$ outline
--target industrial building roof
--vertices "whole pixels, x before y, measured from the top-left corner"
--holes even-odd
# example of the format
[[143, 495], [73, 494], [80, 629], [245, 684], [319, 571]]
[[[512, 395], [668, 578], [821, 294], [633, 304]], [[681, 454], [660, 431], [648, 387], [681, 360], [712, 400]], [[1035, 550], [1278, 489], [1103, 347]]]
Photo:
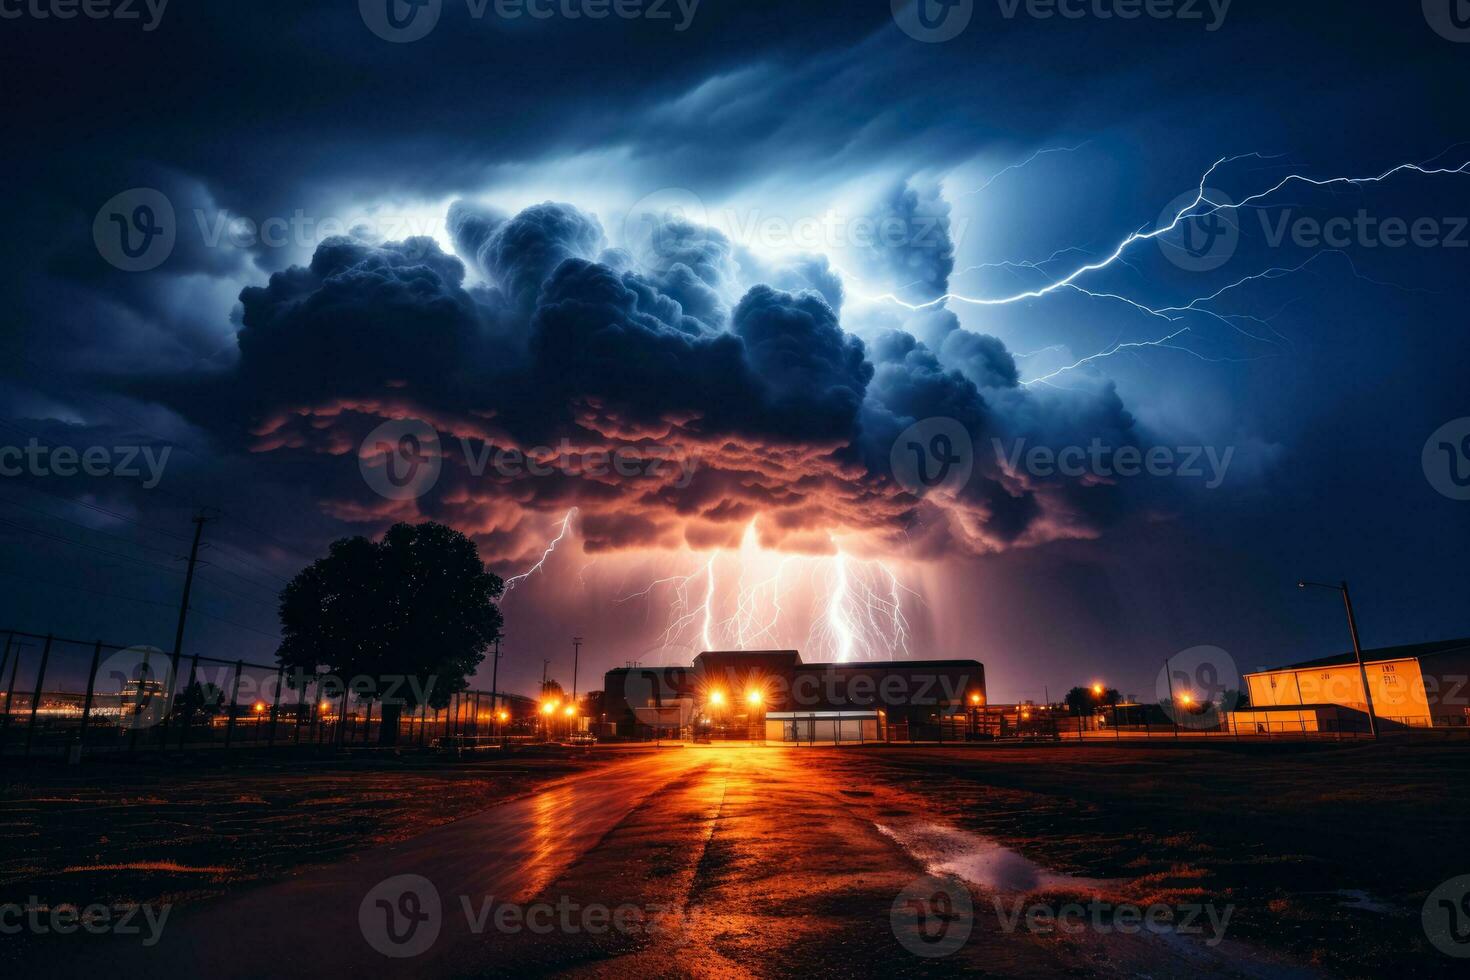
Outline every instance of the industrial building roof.
[[[1364, 663], [1421, 658], [1456, 652], [1470, 652], [1470, 637], [1459, 639], [1435, 641], [1417, 644], [1387, 647], [1363, 651]], [[1251, 673], [1269, 673], [1274, 671], [1304, 669], [1352, 664], [1357, 660], [1352, 650], [1342, 653], [1274, 668], [1258, 670]]]

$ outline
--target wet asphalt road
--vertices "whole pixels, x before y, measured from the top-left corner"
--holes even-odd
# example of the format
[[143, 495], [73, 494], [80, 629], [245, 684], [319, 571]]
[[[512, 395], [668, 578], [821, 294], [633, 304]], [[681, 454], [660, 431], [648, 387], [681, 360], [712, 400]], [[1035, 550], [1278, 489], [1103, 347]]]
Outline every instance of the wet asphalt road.
[[[958, 970], [999, 976], [1140, 975], [1133, 962], [1143, 957], [1149, 976], [1198, 975], [1199, 967], [1160, 948], [1080, 949], [1002, 927], [977, 890], [973, 926], [946, 914], [945, 899], [929, 899], [923, 855], [904, 845], [891, 828], [924, 820], [925, 801], [901, 787], [864, 778], [864, 766], [830, 751], [780, 747], [689, 746], [614, 762], [403, 842], [365, 851], [354, 859], [175, 912], [156, 947], [113, 940], [86, 969], [116, 976], [609, 976], [875, 976], [952, 974]], [[910, 887], [922, 904], [894, 921], [894, 902]]]

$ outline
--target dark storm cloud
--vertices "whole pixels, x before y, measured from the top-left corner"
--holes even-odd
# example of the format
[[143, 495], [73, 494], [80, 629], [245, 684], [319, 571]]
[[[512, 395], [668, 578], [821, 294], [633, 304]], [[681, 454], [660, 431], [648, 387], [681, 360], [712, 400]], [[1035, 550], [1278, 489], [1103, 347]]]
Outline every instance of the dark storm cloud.
[[867, 266], [905, 295], [917, 296], [923, 302], [945, 294], [954, 266], [954, 244], [951, 237], [950, 208], [936, 185], [906, 180], [895, 184], [882, 194], [868, 214], [871, 233], [862, 254]]
[[[1025, 431], [1086, 435], [1088, 424], [1118, 430], [1132, 424], [1109, 404], [1082, 409], [1071, 401], [1062, 420], [1018, 384], [1015, 367], [1000, 341], [949, 326], [946, 360], [910, 333], [889, 329], [867, 345], [845, 329], [827, 295], [841, 295], [841, 283], [822, 260], [806, 258], [775, 265], [786, 282], [821, 282], [825, 291], [755, 284], [738, 296], [737, 280], [762, 271], [736, 254], [722, 234], [680, 220], [653, 230], [662, 247], [629, 267], [607, 249], [598, 219], [568, 205], [546, 203], [509, 217], [483, 207], [455, 204], [447, 222], [456, 245], [486, 282], [467, 289], [465, 264], [426, 238], [378, 244], [337, 237], [322, 244], [308, 267], [292, 267], [243, 292], [239, 366], [227, 383], [210, 385], [210, 397], [180, 395], [180, 410], [212, 412], [222, 437], [308, 477], [330, 514], [349, 521], [380, 522], [427, 513], [477, 533], [491, 555], [521, 556], [533, 542], [526, 514], [558, 515], [575, 505], [587, 549], [734, 545], [753, 519], [763, 544], [798, 550], [830, 549], [828, 533], [861, 532], [892, 542], [909, 541], [914, 553], [978, 552], [1097, 532], [1084, 498], [1109, 491], [1026, 480], [1006, 471], [984, 448], [987, 437]], [[414, 502], [377, 500], [357, 477], [354, 459], [369, 428], [385, 418], [421, 417], [444, 435], [445, 475], [432, 494]], [[974, 480], [952, 499], [922, 501], [901, 488], [889, 470], [890, 447], [904, 428], [932, 416], [958, 420], [978, 446]], [[584, 453], [617, 451], [695, 460], [695, 468], [609, 479], [578, 472], [573, 462]], [[456, 440], [479, 448], [531, 452], [548, 462], [550, 473], [533, 479], [472, 471]]]

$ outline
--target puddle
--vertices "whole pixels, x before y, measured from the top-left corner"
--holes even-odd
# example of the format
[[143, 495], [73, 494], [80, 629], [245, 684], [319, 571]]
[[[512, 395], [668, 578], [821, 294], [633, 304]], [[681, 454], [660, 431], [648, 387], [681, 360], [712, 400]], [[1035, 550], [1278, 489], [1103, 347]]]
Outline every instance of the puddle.
[[1049, 870], [1017, 852], [981, 835], [933, 823], [917, 823], [902, 827], [874, 823], [880, 832], [892, 839], [923, 864], [930, 874], [955, 876], [985, 889], [1002, 893], [1022, 893], [1050, 889], [1103, 889], [1107, 883], [1101, 880], [1077, 877]]
[[1361, 910], [1386, 915], [1402, 915], [1407, 911], [1374, 896], [1365, 890], [1357, 889], [1340, 889], [1333, 893], [1341, 899], [1337, 904], [1342, 907]]

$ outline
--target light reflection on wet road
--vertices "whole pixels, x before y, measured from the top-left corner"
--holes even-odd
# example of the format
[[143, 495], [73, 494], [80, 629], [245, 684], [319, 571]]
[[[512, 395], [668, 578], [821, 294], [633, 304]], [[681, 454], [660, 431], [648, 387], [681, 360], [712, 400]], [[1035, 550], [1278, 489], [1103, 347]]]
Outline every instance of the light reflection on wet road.
[[[905, 846], [892, 827], [930, 827], [922, 800], [895, 786], [863, 780], [863, 768], [828, 752], [776, 747], [689, 746], [623, 760], [543, 787], [534, 794], [347, 861], [175, 913], [158, 947], [112, 949], [104, 967], [115, 975], [282, 976], [593, 976], [940, 975], [960, 970], [1013, 977], [1099, 972], [1098, 960], [1066, 945], [1000, 929], [991, 905], [976, 898], [976, 928], [962, 948], [944, 959], [924, 960], [907, 952], [894, 935], [889, 912], [896, 896], [925, 871], [923, 850]], [[380, 907], [364, 900], [381, 881], [403, 874], [431, 881], [440, 909], [435, 918], [429, 901], [402, 903], [399, 889]], [[503, 904], [543, 905], [543, 920], [499, 919], [495, 913]], [[431, 938], [422, 953], [389, 960], [368, 939], [401, 951]], [[414, 935], [400, 947], [384, 936]]]

